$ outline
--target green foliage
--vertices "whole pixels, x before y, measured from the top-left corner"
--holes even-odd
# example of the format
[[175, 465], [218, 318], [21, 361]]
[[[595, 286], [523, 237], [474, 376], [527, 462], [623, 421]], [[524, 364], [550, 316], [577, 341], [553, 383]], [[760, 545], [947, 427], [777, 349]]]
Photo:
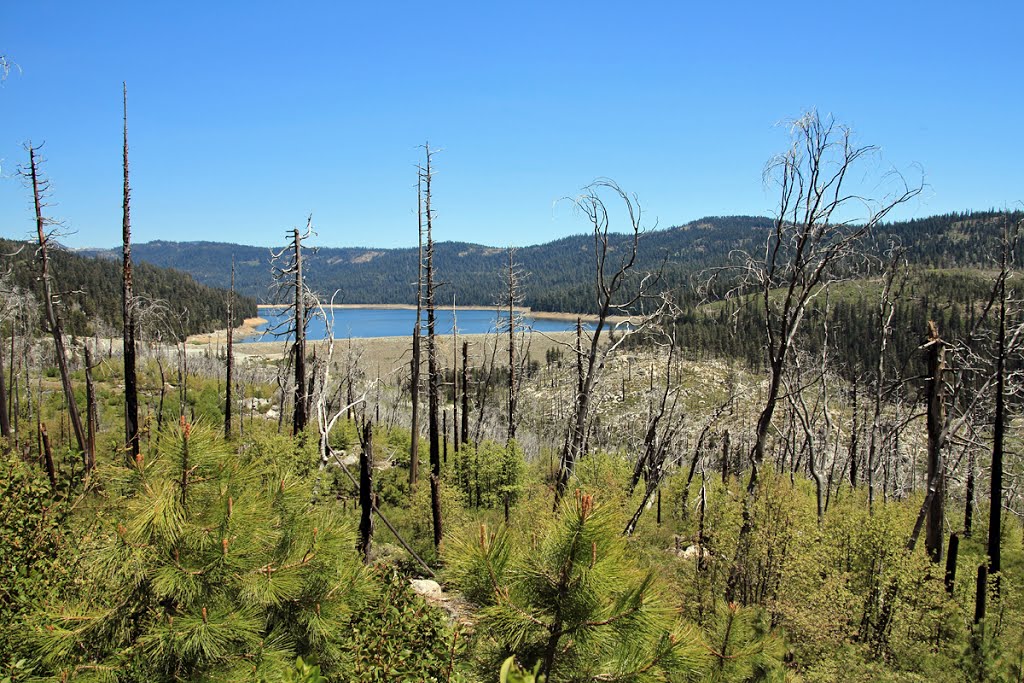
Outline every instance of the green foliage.
[[619, 521], [612, 508], [595, 505], [590, 495], [579, 494], [565, 501], [550, 527], [538, 530], [543, 540], [515, 538], [503, 531], [491, 534], [482, 526], [477, 536], [466, 535], [453, 541], [450, 556], [452, 581], [481, 606], [477, 655], [484, 671], [495, 669], [510, 655], [527, 662], [542, 661], [542, 670], [552, 681], [585, 680], [658, 680], [670, 673], [683, 673], [698, 667], [701, 653], [693, 633], [678, 623], [653, 573], [636, 565], [619, 533]]
[[785, 651], [785, 644], [778, 632], [772, 630], [769, 618], [765, 611], [754, 607], [741, 608], [736, 605], [720, 603], [712, 622], [705, 631], [704, 642], [712, 657], [703, 679], [709, 683], [751, 681], [784, 680], [782, 660]]
[[352, 531], [327, 509], [309, 507], [310, 490], [278, 465], [251, 453], [243, 457], [226, 451], [222, 442], [206, 430], [186, 427], [162, 439], [160, 451], [129, 466], [113, 467], [99, 474], [111, 504], [99, 508], [95, 537], [86, 539], [79, 580], [72, 595], [37, 615], [31, 635], [42, 669], [60, 680], [106, 678], [121, 670], [140, 680], [189, 679], [243, 680], [278, 671], [297, 654], [314, 656], [327, 673], [343, 671], [350, 657], [342, 636], [353, 612], [366, 601], [370, 587], [356, 555]]
[[475, 507], [492, 508], [502, 507], [506, 502], [513, 506], [519, 498], [525, 472], [524, 455], [520, 446], [513, 440], [507, 445], [502, 445], [486, 439], [476, 447], [465, 443], [452, 457], [453, 462], [452, 471], [454, 482], [469, 503]]
[[24, 639], [19, 633], [21, 622], [27, 612], [39, 606], [48, 594], [68, 583], [67, 569], [55, 560], [62, 544], [69, 505], [55, 495], [45, 475], [38, 469], [31, 467], [11, 451], [7, 451], [0, 458], [3, 475], [0, 479], [0, 587], [0, 670], [15, 675], [28, 669]]
[[[66, 283], [66, 289], [83, 291], [86, 296], [72, 295], [65, 297], [64, 323], [67, 334], [91, 335], [104, 329], [119, 329], [121, 324], [121, 268], [119, 247], [116, 259], [90, 257], [74, 252], [57, 249], [51, 251], [51, 266], [57, 282]], [[227, 317], [227, 292], [202, 285], [184, 272], [159, 267], [138, 261], [133, 270], [136, 295], [151, 300], [163, 300], [168, 310], [163, 320], [152, 333], [166, 339], [222, 328]], [[0, 250], [9, 255], [13, 283], [22, 289], [40, 294], [34, 248], [22, 249], [23, 243], [0, 238]], [[235, 301], [235, 319], [256, 316], [256, 299], [240, 294]]]
[[499, 679], [500, 683], [544, 683], [545, 679], [543, 675], [539, 674], [540, 666], [539, 662], [535, 665], [532, 671], [528, 671], [516, 664], [514, 657], [510, 657], [505, 660], [500, 671]]
[[[289, 669], [284, 671], [280, 679], [280, 683], [327, 683], [327, 679], [321, 676], [320, 666], [305, 662], [301, 656], [296, 659], [294, 669]], [[265, 679], [266, 683], [272, 683], [270, 679]]]
[[464, 655], [466, 641], [460, 631], [449, 626], [444, 613], [427, 605], [424, 600], [410, 591], [405, 581], [395, 573], [382, 569], [381, 580], [385, 587], [377, 599], [353, 619], [350, 625], [349, 647], [352, 664], [347, 674], [348, 680], [389, 682], [394, 681], [413, 681], [425, 683], [462, 680], [455, 675], [455, 665]]

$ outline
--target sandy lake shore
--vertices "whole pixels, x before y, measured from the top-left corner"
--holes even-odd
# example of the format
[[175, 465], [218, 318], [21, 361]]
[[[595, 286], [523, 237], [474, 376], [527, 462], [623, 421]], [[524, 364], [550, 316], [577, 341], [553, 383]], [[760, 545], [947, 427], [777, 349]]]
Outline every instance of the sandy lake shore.
[[[578, 317], [584, 322], [593, 322], [597, 320], [597, 315], [540, 311], [535, 311], [528, 307], [515, 307], [517, 312], [539, 319], [574, 322]], [[416, 306], [405, 304], [335, 304], [324, 308], [349, 309], [415, 310]], [[490, 305], [473, 305], [471, 306], [456, 306], [456, 310], [484, 310], [505, 311], [505, 307]], [[628, 322], [629, 316], [609, 316], [608, 321], [612, 323]], [[288, 304], [260, 304], [259, 308], [287, 308]], [[437, 308], [450, 310], [450, 306], [440, 306]]]
[[[333, 354], [335, 361], [341, 364], [350, 352], [364, 372], [385, 375], [400, 368], [404, 370], [411, 359], [411, 337], [397, 337], [356, 338], [335, 340]], [[531, 333], [529, 343], [529, 355], [532, 360], [543, 363], [549, 349], [558, 348], [569, 354], [576, 336], [572, 331], [551, 333]], [[282, 359], [288, 345], [284, 340], [237, 343], [234, 348], [237, 360], [274, 361]], [[489, 360], [494, 351], [495, 336], [482, 334], [459, 335], [459, 354], [464, 340], [469, 343], [470, 365], [480, 365]], [[224, 336], [202, 335], [203, 341], [189, 339], [190, 352], [202, 352], [207, 350], [215, 354], [221, 352], [224, 346]], [[438, 355], [443, 366], [451, 367], [455, 353], [451, 335], [438, 336]], [[329, 344], [326, 340], [309, 341], [307, 351], [321, 358], [327, 356]], [[500, 364], [507, 353], [505, 338], [501, 337], [498, 341], [496, 362]]]

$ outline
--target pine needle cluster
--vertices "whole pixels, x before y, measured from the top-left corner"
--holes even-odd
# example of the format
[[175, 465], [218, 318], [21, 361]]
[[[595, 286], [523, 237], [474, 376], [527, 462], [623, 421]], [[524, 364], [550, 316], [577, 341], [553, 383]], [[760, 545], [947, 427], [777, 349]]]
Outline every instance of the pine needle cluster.
[[95, 537], [83, 539], [76, 594], [38, 617], [31, 635], [43, 667], [54, 679], [64, 681], [171, 680], [259, 681], [292, 667], [298, 655], [317, 660], [326, 675], [344, 669], [347, 653], [338, 637], [367, 596], [367, 579], [356, 553], [353, 533], [330, 510], [311, 506], [309, 488], [266, 458], [232, 453], [210, 430], [183, 424], [172, 434], [163, 436], [157, 453], [100, 472], [109, 506], [101, 509]]
[[503, 529], [491, 533], [482, 525], [478, 537], [458, 539], [453, 544], [451, 577], [467, 597], [480, 605], [480, 657], [493, 673], [510, 654], [527, 667], [540, 662], [540, 672], [552, 683], [560, 681], [664, 681], [669, 674], [698, 670], [704, 655], [694, 631], [681, 625], [652, 573], [639, 567], [621, 539], [618, 520], [612, 508], [595, 504], [591, 495], [579, 494], [566, 498], [549, 528], [538, 529], [534, 538], [544, 538], [540, 543], [515, 538]]

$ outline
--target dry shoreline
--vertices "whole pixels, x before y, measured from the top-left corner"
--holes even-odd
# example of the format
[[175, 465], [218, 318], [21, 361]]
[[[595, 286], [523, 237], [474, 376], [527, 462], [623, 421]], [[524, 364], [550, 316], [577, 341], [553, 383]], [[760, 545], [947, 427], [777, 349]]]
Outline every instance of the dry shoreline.
[[[187, 342], [194, 345], [217, 344], [226, 343], [226, 328], [224, 329], [219, 329], [211, 333], [205, 333], [193, 335], [187, 338]], [[261, 325], [266, 324], [267, 320], [258, 316], [245, 319], [242, 324], [235, 328], [233, 336], [236, 340], [242, 337], [249, 337], [258, 334], [257, 328]]]
[[[598, 315], [540, 311], [535, 311], [529, 307], [514, 307], [516, 312], [528, 315], [538, 319], [542, 319], [573, 322], [578, 318], [583, 322], [594, 322], [598, 320]], [[408, 304], [335, 304], [323, 306], [325, 308], [350, 309], [416, 310], [416, 306]], [[455, 307], [457, 311], [464, 310], [474, 310], [505, 311], [507, 307], [492, 305], [467, 305]], [[607, 321], [614, 324], [628, 321], [630, 316], [609, 316]], [[287, 308], [289, 304], [259, 304], [258, 308]], [[438, 310], [451, 310], [449, 306], [437, 306]]]
[[[373, 367], [385, 374], [408, 364], [411, 352], [411, 336], [335, 338], [334, 357], [339, 358], [351, 351], [367, 367]], [[246, 358], [272, 360], [283, 358], [289, 343], [283, 340], [243, 341], [259, 334], [257, 327], [268, 322], [263, 317], [247, 318], [234, 332], [235, 355], [242, 360]], [[530, 359], [543, 362], [549, 349], [571, 350], [576, 333], [569, 331], [563, 332], [530, 334]], [[472, 364], [483, 364], [496, 337], [493, 333], [459, 334], [459, 341], [469, 341]], [[195, 335], [188, 338], [188, 345], [196, 352], [201, 352], [203, 347], [219, 350], [226, 342], [226, 329], [221, 329], [214, 332]], [[598, 316], [568, 313], [534, 312], [527, 307], [517, 307], [517, 311], [538, 318], [574, 323], [578, 317], [585, 322], [595, 322]], [[334, 304], [335, 309], [378, 309], [415, 310], [415, 306], [400, 304]], [[438, 336], [438, 356], [447, 359], [454, 355], [451, 334]], [[326, 354], [329, 340], [314, 340], [307, 343], [320, 354]], [[505, 310], [497, 306], [460, 306], [455, 310]], [[628, 316], [609, 316], [608, 322], [612, 324], [628, 321]], [[286, 305], [260, 305], [269, 308], [286, 308]]]

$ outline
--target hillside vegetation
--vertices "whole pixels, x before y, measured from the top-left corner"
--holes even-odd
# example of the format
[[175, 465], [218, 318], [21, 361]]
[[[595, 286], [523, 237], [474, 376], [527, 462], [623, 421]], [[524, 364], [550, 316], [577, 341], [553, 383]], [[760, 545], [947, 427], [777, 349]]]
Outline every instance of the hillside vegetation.
[[[152, 312], [144, 320], [146, 336], [173, 341], [194, 334], [226, 327], [228, 292], [199, 282], [190, 273], [147, 263], [139, 263], [135, 269], [136, 289], [135, 294], [140, 300], [140, 308]], [[54, 250], [51, 254], [54, 277], [61, 283], [65, 331], [70, 334], [89, 336], [95, 334], [117, 336], [121, 327], [122, 305], [120, 253], [117, 262], [110, 258], [99, 258], [64, 250]], [[9, 281], [21, 291], [32, 293], [36, 300], [42, 300], [35, 249], [33, 244], [0, 239], [0, 250], [7, 255], [4, 260], [10, 272]], [[256, 316], [256, 301], [252, 296], [237, 295], [235, 320]]]
[[[637, 271], [662, 271], [665, 288], [677, 288], [681, 303], [693, 305], [700, 301], [689, 285], [706, 270], [727, 265], [732, 251], [764, 249], [765, 232], [772, 220], [758, 216], [709, 217], [671, 228], [650, 231], [641, 237]], [[894, 241], [907, 247], [907, 258], [913, 265], [929, 268], [993, 268], [1002, 226], [1019, 220], [1020, 214], [988, 211], [958, 213], [879, 225], [867, 245], [867, 253], [880, 258]], [[308, 285], [327, 297], [340, 289], [340, 304], [414, 304], [417, 269], [416, 249], [340, 248], [321, 246], [306, 256]], [[576, 235], [543, 244], [515, 249], [515, 259], [527, 275], [523, 285], [523, 304], [541, 311], [593, 313], [596, 304], [588, 289], [592, 278], [594, 241], [592, 235]], [[271, 284], [268, 249], [229, 243], [155, 241], [133, 245], [136, 260], [187, 272], [204, 284], [224, 288], [229, 286], [231, 263], [235, 258], [237, 291], [267, 302]], [[501, 278], [509, 257], [504, 247], [454, 242], [437, 242], [434, 262], [445, 279], [445, 297], [454, 296], [463, 305], [491, 305], [501, 300]], [[611, 253], [619, 253], [629, 245], [629, 235], [612, 233], [609, 237]], [[311, 244], [330, 243], [331, 236], [325, 233]], [[88, 252], [118, 258], [118, 250]]]

